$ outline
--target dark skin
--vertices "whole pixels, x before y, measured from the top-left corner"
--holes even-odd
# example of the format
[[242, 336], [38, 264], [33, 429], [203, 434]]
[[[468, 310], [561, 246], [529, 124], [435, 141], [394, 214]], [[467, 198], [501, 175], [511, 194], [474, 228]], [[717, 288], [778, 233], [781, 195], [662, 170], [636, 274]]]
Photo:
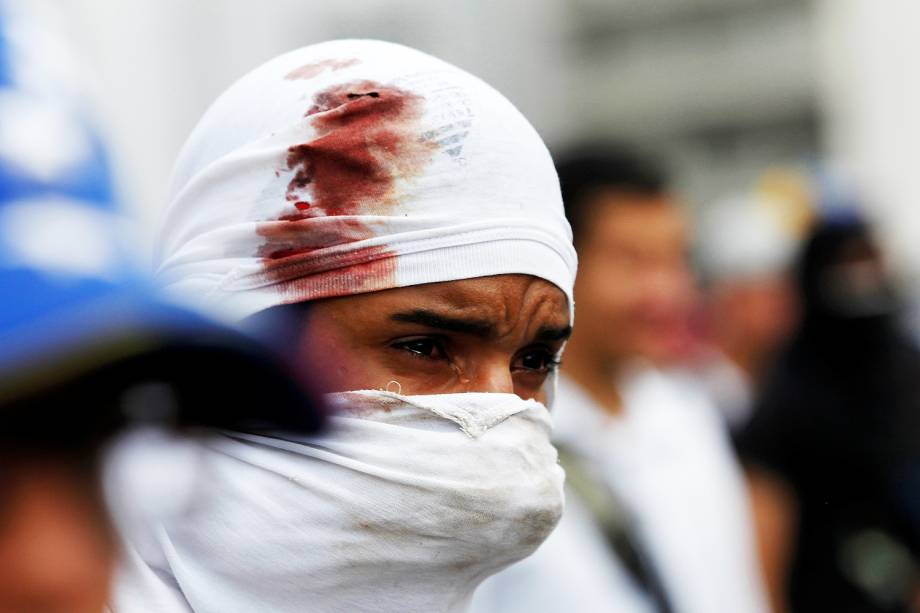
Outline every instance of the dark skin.
[[408, 395], [471, 392], [513, 393], [525, 399], [533, 398], [545, 402], [544, 382], [557, 365], [555, 357], [570, 333], [568, 302], [563, 292], [548, 281], [525, 275], [501, 275], [407, 287], [317, 301], [310, 307], [303, 345], [307, 363], [318, 364], [326, 392], [366, 389], [386, 389]]
[[72, 613], [99, 613], [104, 610], [115, 556], [115, 551], [93, 475], [76, 468], [77, 459], [45, 455], [49, 457], [0, 457], [2, 494], [0, 498], [0, 613], [23, 613], [33, 611], [58, 611]]

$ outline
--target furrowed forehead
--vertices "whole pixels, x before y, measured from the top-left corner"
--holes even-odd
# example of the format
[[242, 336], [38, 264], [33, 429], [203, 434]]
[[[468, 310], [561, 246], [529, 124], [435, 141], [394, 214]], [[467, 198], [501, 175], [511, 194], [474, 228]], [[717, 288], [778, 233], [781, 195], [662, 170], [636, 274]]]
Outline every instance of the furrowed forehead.
[[563, 292], [551, 284], [532, 277], [510, 275], [501, 277], [475, 279], [416, 287], [407, 292], [393, 291], [394, 300], [390, 302], [390, 320], [411, 323], [485, 337], [502, 336], [516, 329], [544, 341], [564, 340], [570, 332], [566, 299]]

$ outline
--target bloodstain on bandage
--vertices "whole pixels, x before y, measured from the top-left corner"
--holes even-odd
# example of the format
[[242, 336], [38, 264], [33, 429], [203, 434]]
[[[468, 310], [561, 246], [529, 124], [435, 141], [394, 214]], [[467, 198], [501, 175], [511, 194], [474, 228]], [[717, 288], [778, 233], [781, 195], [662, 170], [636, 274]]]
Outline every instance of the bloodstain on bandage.
[[336, 71], [356, 65], [361, 62], [356, 58], [346, 58], [344, 59], [328, 59], [307, 64], [296, 69], [288, 73], [284, 78], [288, 80], [306, 79], [310, 79], [315, 77], [326, 70]]
[[432, 159], [437, 147], [435, 143], [420, 137], [421, 131], [418, 122], [422, 115], [424, 99], [420, 96], [398, 88], [369, 81], [361, 81], [337, 85], [318, 93], [307, 113], [316, 132], [316, 139], [289, 148], [286, 165], [294, 174], [287, 187], [286, 199], [307, 216], [376, 214], [386, 214], [397, 201], [399, 183], [416, 177]]
[[331, 217], [320, 219], [288, 218], [284, 216], [275, 222], [263, 222], [257, 232], [267, 240], [259, 247], [258, 256], [268, 260], [278, 260], [297, 255], [308, 255], [320, 250], [373, 238], [375, 234], [368, 225], [353, 217]]
[[[374, 245], [353, 249], [347, 247], [349, 243], [373, 238], [376, 234], [366, 223], [352, 217], [329, 217], [320, 219], [281, 220], [261, 224], [258, 232], [266, 241], [259, 249], [265, 279], [278, 287], [283, 303], [293, 303], [345, 294], [380, 290], [393, 287], [396, 270], [395, 253], [386, 245]], [[342, 247], [336, 255], [330, 257], [330, 251]]]
[[283, 195], [290, 208], [275, 220], [262, 223], [257, 233], [265, 239], [257, 254], [262, 259], [266, 281], [276, 285], [287, 303], [332, 296], [391, 288], [395, 285], [396, 256], [385, 244], [349, 249], [347, 244], [372, 238], [378, 235], [360, 216], [389, 214], [399, 202], [401, 189], [424, 170], [437, 150], [437, 144], [421, 136], [423, 131], [419, 123], [423, 113], [424, 97], [399, 88], [370, 81], [358, 81], [333, 86], [316, 94], [305, 115], [316, 133], [312, 140], [289, 147], [285, 164], [293, 174]]
[[[383, 290], [395, 287], [396, 271], [396, 255], [385, 246], [363, 247], [348, 253], [348, 264], [342, 264], [332, 269], [318, 272], [312, 266], [304, 266], [302, 274], [289, 275], [298, 268], [285, 264], [288, 268], [284, 272], [284, 281], [278, 282], [277, 287], [282, 298], [281, 303], [289, 304], [330, 297]], [[269, 263], [265, 269], [270, 278], [276, 269]], [[274, 264], [281, 264], [285, 260], [276, 260]]]

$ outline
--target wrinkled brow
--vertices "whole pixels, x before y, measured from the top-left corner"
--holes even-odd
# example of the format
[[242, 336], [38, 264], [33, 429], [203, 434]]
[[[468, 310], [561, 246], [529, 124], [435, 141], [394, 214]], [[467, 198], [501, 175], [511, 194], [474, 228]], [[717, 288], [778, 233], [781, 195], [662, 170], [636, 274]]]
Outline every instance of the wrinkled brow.
[[419, 324], [428, 327], [442, 330], [462, 333], [484, 338], [494, 335], [496, 330], [493, 323], [480, 319], [449, 316], [423, 309], [416, 309], [412, 311], [395, 313], [389, 317], [393, 321]]
[[[436, 329], [467, 334], [478, 337], [485, 338], [495, 335], [496, 331], [495, 325], [488, 321], [479, 319], [450, 316], [423, 309], [416, 309], [411, 311], [395, 313], [390, 316], [390, 320], [406, 323], [413, 323]], [[566, 325], [557, 327], [553, 326], [544, 326], [540, 328], [535, 336], [534, 341], [555, 342], [566, 340], [571, 334], [573, 327]]]

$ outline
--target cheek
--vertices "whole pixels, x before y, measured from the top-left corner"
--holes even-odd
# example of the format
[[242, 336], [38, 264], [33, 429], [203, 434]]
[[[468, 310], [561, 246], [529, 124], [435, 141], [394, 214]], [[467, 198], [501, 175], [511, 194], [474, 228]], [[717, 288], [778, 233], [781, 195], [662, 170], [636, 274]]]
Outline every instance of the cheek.
[[793, 304], [785, 295], [776, 292], [766, 291], [764, 292], [754, 292], [746, 302], [740, 313], [749, 334], [756, 337], [752, 340], [781, 338], [792, 327], [794, 320]]
[[5, 528], [0, 535], [0, 611], [52, 610], [79, 613], [97, 613], [102, 610], [107, 596], [114, 554], [100, 509], [90, 496], [57, 477], [47, 480], [42, 475], [32, 484], [23, 485], [13, 498], [5, 500]]
[[453, 363], [446, 360], [430, 360], [419, 358], [397, 350], [385, 349], [378, 358], [377, 372], [381, 387], [389, 386], [389, 391], [397, 391], [405, 395], [444, 394], [467, 390], [460, 389], [466, 377], [462, 369]]
[[404, 394], [420, 394], [445, 393], [451, 390], [451, 383], [457, 379], [455, 368], [445, 361], [435, 361], [422, 359], [392, 348], [384, 342], [358, 341], [347, 331], [332, 325], [311, 321], [302, 344], [302, 367], [310, 369], [308, 373], [322, 392], [329, 393], [367, 389], [386, 389]]
[[607, 318], [625, 316], [631, 305], [637, 301], [641, 292], [637, 291], [637, 281], [629, 269], [614, 261], [596, 258], [579, 269], [575, 289], [577, 304], [580, 312], [589, 311], [598, 316]]
[[304, 335], [301, 353], [302, 359], [299, 368], [308, 370], [307, 374], [322, 392], [329, 393], [367, 388], [373, 374], [368, 371], [368, 365], [374, 362], [362, 358], [360, 348], [353, 347], [347, 335], [333, 326], [311, 321]]
[[547, 400], [546, 387], [549, 383], [550, 379], [548, 375], [527, 374], [527, 375], [514, 377], [514, 393], [521, 398], [525, 400], [530, 399], [535, 399], [545, 405]]

